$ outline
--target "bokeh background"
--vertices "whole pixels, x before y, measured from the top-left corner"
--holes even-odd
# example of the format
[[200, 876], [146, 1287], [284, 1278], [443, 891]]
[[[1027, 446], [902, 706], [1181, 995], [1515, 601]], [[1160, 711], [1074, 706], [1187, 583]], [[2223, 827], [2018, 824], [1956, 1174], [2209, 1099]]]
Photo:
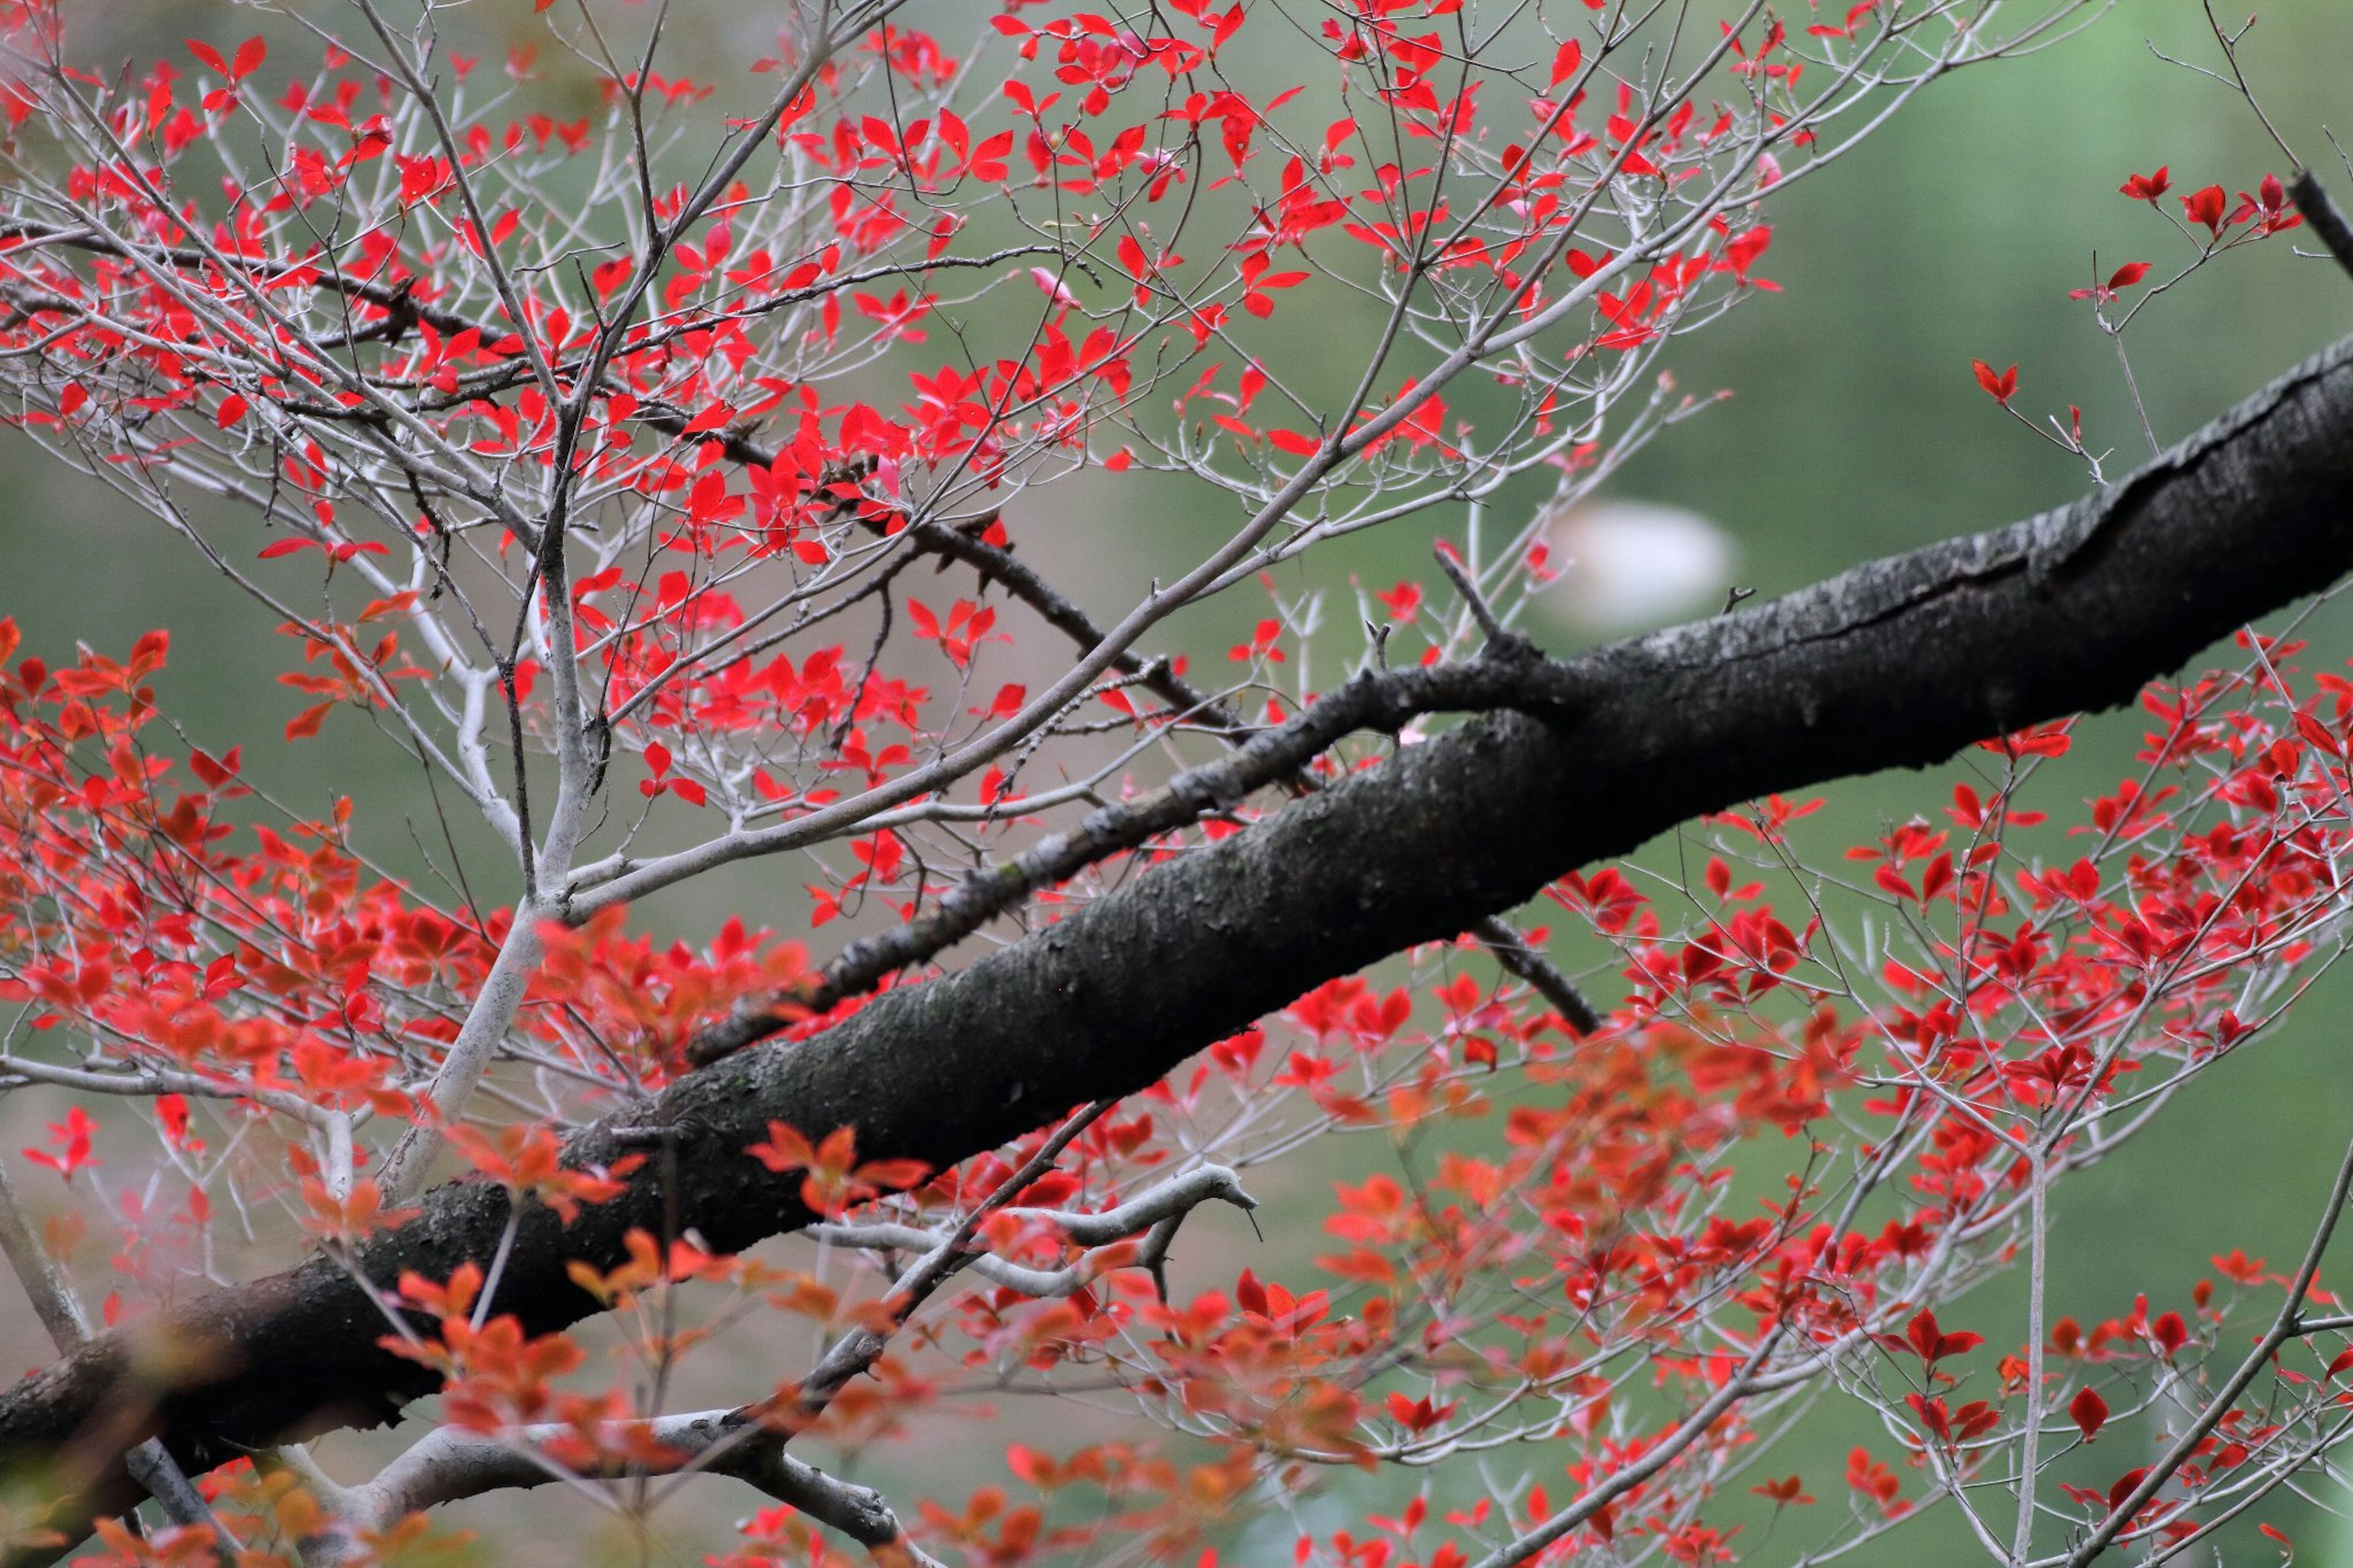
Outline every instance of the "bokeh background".
[[[1970, 358], [2021, 364], [2020, 406], [2038, 416], [2082, 405], [2088, 436], [2120, 471], [2147, 452], [2110, 344], [2067, 291], [2127, 259], [2176, 260], [2186, 242], [2116, 189], [2127, 174], [2169, 164], [2178, 191], [2216, 182], [2245, 190], [2284, 162], [2236, 96], [2153, 55], [2215, 58], [2199, 0], [2126, 0], [2082, 35], [2031, 58], [1964, 72], [1938, 85], [1852, 158], [1777, 200], [1774, 245], [1759, 270], [1783, 286], [1681, 346], [1669, 362], [1685, 390], [1733, 395], [1657, 441], [1611, 487], [1617, 500], [1682, 509], [1711, 521], [1737, 551], [1736, 581], [1771, 595], [1867, 557], [2014, 519], [2081, 493], [2082, 466], [2016, 427], [1973, 383]], [[154, 526], [14, 440], [0, 440], [0, 613], [16, 616], [33, 652], [120, 648], [151, 626], [174, 634], [164, 701], [200, 742], [246, 744], [249, 773], [305, 811], [343, 792], [364, 796], [387, 861], [403, 864], [402, 816], [431, 821], [422, 791], [362, 725], [339, 717], [323, 740], [295, 749], [274, 739], [299, 700], [273, 684], [287, 648], [254, 609]], [[2053, 1309], [2090, 1320], [2126, 1310], [2137, 1289], [2178, 1303], [2218, 1250], [2290, 1255], [2300, 1248], [2353, 1124], [2353, 1056], [2343, 982], [2330, 982], [2276, 1035], [2208, 1074], [2157, 1131], [2063, 1190], [2056, 1236]], [[2147, 311], [2127, 340], [2152, 423], [2168, 442], [2353, 328], [2353, 279], [2293, 251], [2299, 234], [2227, 258]], [[2353, 125], [2353, 7], [2339, 0], [2272, 0], [2242, 56], [2277, 125], [2344, 195], [2353, 188], [2323, 129]], [[1076, 492], [1023, 539], [1092, 607], [1113, 609], [1156, 563], [1206, 544], [1224, 521], [1148, 502], [1103, 509]], [[204, 0], [78, 0], [110, 57], [167, 52], [185, 36], [243, 37], [253, 17]], [[671, 20], [680, 71], [728, 76], [773, 28], [741, 0], [677, 0]], [[1823, 840], [1844, 843], [1940, 804], [1943, 787], [1915, 776], [1885, 776], [1837, 786]], [[2325, 1484], [2263, 1510], [2316, 1563], [2353, 1562], [2353, 1531], [2331, 1517], [2353, 1498]], [[2094, 724], [2042, 804], [2054, 811], [2120, 777], [2137, 730], [2127, 714]], [[744, 877], [675, 895], [642, 918], [681, 931], [706, 931], [732, 909], [783, 921], [773, 889]], [[1380, 583], [1427, 574], [1428, 526], [1364, 542], [1345, 567]], [[1845, 1444], [1871, 1434], [1832, 1423], [1782, 1460], [1835, 1506]], [[1953, 1564], [1982, 1560], [1949, 1520], [1898, 1535], [1869, 1560]], [[2310, 623], [2316, 665], [2353, 657], [2353, 617], [2327, 609]], [[1258, 605], [1214, 607], [1186, 630], [1196, 649], [1219, 648]], [[27, 1365], [45, 1357], [21, 1301], [0, 1300], [5, 1350]], [[1750, 1562], [1789, 1562], [1803, 1529], [1743, 1539]], [[1287, 1528], [1238, 1541], [1229, 1562], [1287, 1558]], [[525, 36], [531, 7], [502, 0], [467, 25]], [[1531, 627], [1563, 650], [1597, 633], [1565, 614]], [[2246, 1534], [2227, 1543], [2222, 1562], [2275, 1562], [2277, 1547]], [[1312, 1200], [1330, 1173], [1288, 1172], [1277, 1185]], [[1205, 1268], [1244, 1244], [1223, 1226]], [[1329, 1506], [1334, 1525], [1359, 1510], [1344, 1488]], [[27, 1117], [0, 1108], [13, 1149]], [[2119, 1430], [2107, 1474], [2128, 1468]], [[1975, 1310], [2014, 1307], [1998, 1287]]]

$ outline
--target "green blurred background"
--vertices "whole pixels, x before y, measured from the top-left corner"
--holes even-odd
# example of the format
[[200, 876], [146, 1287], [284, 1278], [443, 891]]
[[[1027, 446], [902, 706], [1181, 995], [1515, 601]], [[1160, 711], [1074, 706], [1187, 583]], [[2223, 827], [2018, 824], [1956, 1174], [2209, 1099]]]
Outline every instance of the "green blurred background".
[[[1731, 400], [1659, 440], [1612, 487], [1618, 495], [1692, 508], [1734, 533], [1745, 556], [1738, 580], [1771, 595], [1864, 558], [2022, 516], [2080, 493], [2083, 469], [2001, 416], [1970, 377], [1970, 358], [2021, 365], [2020, 406], [2036, 415], [2081, 404], [2092, 444], [2116, 447], [2115, 472], [2146, 453], [2110, 345], [2066, 291], [2128, 259], [2175, 260], [2185, 242], [2147, 209], [2116, 194], [2126, 174], [2169, 164], [2178, 191], [2218, 182], [2237, 193], [2284, 162], [2235, 96], [2150, 54], [2214, 58], [2198, 0], [2127, 0], [2083, 36], [2029, 59], [1976, 68], [1941, 83], [1849, 161], [1776, 199], [1774, 245], [1759, 270], [1784, 287], [1675, 350], [1669, 362], [1687, 391], [1732, 390]], [[358, 722], [338, 715], [322, 742], [289, 749], [273, 738], [299, 701], [272, 684], [286, 648], [251, 608], [157, 529], [18, 443], [0, 444], [0, 613], [16, 616], [32, 651], [58, 657], [79, 640], [107, 650], [159, 624], [176, 637], [164, 700], [200, 742], [246, 742], [250, 769], [306, 810], [343, 791], [381, 802], [385, 821], [427, 809]], [[2209, 1074], [2153, 1135], [2063, 1190], [2053, 1308], [2089, 1319], [2126, 1310], [2136, 1289], [2179, 1305], [2210, 1254], [2236, 1246], [2279, 1258], [2297, 1252], [2353, 1123], [2353, 1087], [2338, 1010], [2353, 994], [2332, 982], [2274, 1037]], [[2353, 279], [2291, 252], [2300, 233], [2225, 259], [2148, 311], [2128, 341], [2159, 437], [2175, 438], [2353, 327]], [[2274, 0], [2242, 52], [2276, 124], [2345, 195], [2353, 192], [2321, 129], [2353, 118], [2353, 6], [2343, 0]], [[1095, 609], [1112, 609], [1134, 576], [1204, 539], [1215, 523], [1146, 505], [1038, 519], [1037, 548]], [[251, 22], [222, 4], [84, 4], [89, 24], [143, 55], [195, 35], [241, 37]], [[1837, 832], [1851, 838], [1941, 803], [1943, 786], [1905, 775], [1852, 782], [1833, 791]], [[741, 42], [744, 11], [714, 0], [683, 0], [672, 12], [685, 71], [712, 68]], [[2314, 1562], [2353, 1562], [2353, 1540], [2319, 1511], [2345, 1499], [2326, 1489], [2263, 1509]], [[690, 931], [773, 895], [745, 876], [674, 900], [648, 917]], [[1867, 1559], [1937, 1565], [1983, 1560], [1949, 1519], [1898, 1535]], [[2115, 718], [2091, 729], [2069, 774], [2087, 795], [2119, 777], [2137, 727]], [[1426, 574], [1428, 527], [1366, 542], [1345, 563], [1372, 581]], [[1802, 1469], [1828, 1509], [1841, 1507], [1840, 1457], [1855, 1434], [1831, 1431], [1770, 1469]], [[2314, 622], [2314, 665], [2353, 656], [2353, 619], [2327, 611]], [[1249, 605], [1206, 616], [1192, 646], [1214, 650]], [[2277, 1548], [2249, 1534], [2231, 1538], [2223, 1562], [2274, 1562]], [[1750, 1561], [1787, 1562], [1807, 1531], [1797, 1519]], [[478, 23], [523, 33], [530, 7], [512, 0]], [[2134, 1434], [2116, 1433], [2105, 1474], [2129, 1468]], [[1261, 1561], [1287, 1546], [1269, 1538], [1234, 1560]]]

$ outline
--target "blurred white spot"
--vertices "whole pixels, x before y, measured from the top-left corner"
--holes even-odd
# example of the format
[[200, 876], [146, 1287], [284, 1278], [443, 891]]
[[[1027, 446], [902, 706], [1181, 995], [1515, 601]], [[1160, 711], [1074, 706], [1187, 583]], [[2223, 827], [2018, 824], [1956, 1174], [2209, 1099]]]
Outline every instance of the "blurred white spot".
[[1562, 578], [1537, 601], [1553, 616], [1577, 631], [1598, 637], [1623, 635], [1720, 611], [1738, 564], [1739, 548], [1727, 533], [1704, 517], [1683, 509], [1636, 500], [1596, 498], [1560, 511], [1548, 524], [1546, 538]]

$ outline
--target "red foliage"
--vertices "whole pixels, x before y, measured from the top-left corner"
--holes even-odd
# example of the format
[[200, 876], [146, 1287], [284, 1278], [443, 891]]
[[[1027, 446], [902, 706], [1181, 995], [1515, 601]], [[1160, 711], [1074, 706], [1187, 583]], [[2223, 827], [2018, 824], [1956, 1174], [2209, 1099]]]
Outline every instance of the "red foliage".
[[[1554, 486], [1544, 513], [1448, 558], [1507, 613], [1557, 569], [1542, 528], [1684, 414], [1656, 366], [1676, 337], [1766, 292], [1767, 198], [1932, 51], [1980, 47], [1972, 6], [1853, 6], [1722, 31], [1694, 71], [1602, 2], [1483, 35], [1454, 0], [1300, 7], [1175, 0], [1141, 16], [1013, 0], [957, 40], [892, 22], [781, 42], [738, 82], [682, 79], [542, 0], [570, 67], [518, 47], [488, 93], [469, 58], [279, 32], [128, 70], [76, 66], [47, 0], [0, 0], [17, 190], [0, 234], [6, 421], [193, 538], [290, 641], [282, 707], [202, 749], [164, 719], [168, 637], [50, 666], [0, 619], [0, 997], [22, 1011], [0, 1066], [61, 1108], [24, 1157], [68, 1200], [27, 1278], [62, 1299], [103, 1270], [109, 1323], [313, 1245], [332, 1259], [402, 1217], [436, 1159], [514, 1216], [498, 1255], [403, 1274], [379, 1342], [442, 1378], [438, 1420], [641, 1514], [653, 1474], [722, 1468], [810, 1504], [776, 1454], [922, 1437], [989, 1394], [1083, 1395], [1065, 1425], [1007, 1426], [1005, 1472], [902, 1506], [908, 1539], [956, 1563], [1216, 1559], [1220, 1549], [1364, 1568], [1577, 1560], [1725, 1563], [1824, 1478], [1732, 1484], [1819, 1386], [1868, 1404], [1893, 1446], [1853, 1449], [1820, 1544], [1843, 1551], [1961, 1495], [2022, 1491], [2029, 1536], [2060, 1501], [2126, 1542], [2182, 1542], [2335, 1441], [2346, 1326], [2314, 1279], [2231, 1250], [2170, 1309], [2008, 1323], [1968, 1292], [2045, 1246], [2054, 1189], [2267, 1029], [2332, 957], [2353, 849], [2353, 679], [2250, 635], [2238, 667], [2146, 693], [2149, 726], [2129, 777], [2085, 781], [2071, 721], [1989, 739], [1926, 815], [1831, 845], [1817, 801], [1767, 800], [1706, 819], [1679, 850], [1560, 878], [1526, 940], [1603, 1003], [1597, 1029], [1551, 975], [1466, 939], [1320, 985], [1135, 1095], [949, 1169], [860, 1153], [877, 1128], [769, 1126], [743, 1165], [793, 1178], [814, 1224], [771, 1258], [599, 1217], [662, 1148], [588, 1166], [566, 1135], [671, 1083], [698, 1034], [745, 1013], [812, 1035], [859, 1001], [797, 941], [729, 919], [703, 940], [658, 938], [628, 907], [731, 863], [793, 854], [788, 924], [871, 933], [1022, 882], [993, 912], [1031, 926], [1418, 741], [1435, 719], [1338, 744], [1271, 788], [1045, 888], [1019, 858], [1310, 705], [1335, 668], [1470, 658], [1485, 628], [1423, 584], [1300, 584], [1309, 552], [1534, 478]], [[103, 1563], [281, 1562], [332, 1530], [380, 1559], [421, 1548], [417, 1517], [353, 1518], [275, 1460], [211, 1479], [216, 1522], [143, 1533], [106, 1522]], [[2166, 166], [2120, 187], [2187, 245], [2178, 273], [2127, 261], [2074, 291], [2112, 337], [2184, 275], [2301, 221], [2277, 178], [2179, 195]], [[1047, 578], [1070, 534], [1166, 493], [1242, 520], [1103, 629]], [[357, 750], [371, 727], [497, 845], [424, 848], [371, 799], [289, 810], [258, 783], [263, 738]], [[2225, 1373], [2263, 1324], [2263, 1354], [2135, 1518], [2116, 1518], [2152, 1472], [2094, 1478], [2069, 1452]], [[501, 1305], [517, 1237], [603, 1225], [609, 1250], [563, 1273], [610, 1315], [619, 1369]], [[816, 1505], [757, 1512], [706, 1560], [733, 1567], [843, 1556]], [[1254, 1207], [1242, 1183], [1332, 1192], [1238, 1268], [1213, 1203]], [[1350, 1529], [1280, 1525], [1268, 1502], [1358, 1471], [1400, 1479]], [[1320, 406], [1300, 343], [1375, 322], [1343, 403]], [[1302, 40], [1324, 79], [1261, 92], [1258, 65]], [[742, 1394], [699, 1426], [670, 1403], [688, 1373]], [[2077, 407], [2039, 432], [2105, 479]], [[2020, 421], [2020, 370], [1975, 360], [1978, 386]], [[1331, 655], [1331, 606], [1353, 587], [1366, 638]], [[1098, 510], [1046, 518], [1026, 498], [1071, 479]], [[248, 505], [238, 526], [186, 509], [189, 492]], [[1311, 1183], [1278, 1160], [1340, 1150]]]

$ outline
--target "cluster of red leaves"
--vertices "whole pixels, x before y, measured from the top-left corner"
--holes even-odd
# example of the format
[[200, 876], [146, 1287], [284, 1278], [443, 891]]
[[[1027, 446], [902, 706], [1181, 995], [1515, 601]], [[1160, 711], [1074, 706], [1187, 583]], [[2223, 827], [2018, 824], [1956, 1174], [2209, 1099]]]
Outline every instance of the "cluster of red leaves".
[[[35, 305], [0, 326], [0, 348], [37, 355], [44, 376], [13, 420], [93, 468], [217, 472], [278, 497], [269, 542], [228, 552], [262, 585], [323, 563], [377, 591], [364, 615], [300, 625], [307, 668], [288, 677], [311, 698], [288, 733], [314, 734], [337, 704], [397, 708], [396, 685], [444, 682], [448, 650], [366, 623], [431, 619], [436, 599], [385, 574], [393, 559], [480, 530], [486, 559], [527, 580], [530, 542], [476, 493], [386, 497], [364, 428], [385, 417], [427, 437], [449, 464], [556, 469], [628, 525], [571, 584], [572, 636], [658, 799], [786, 815], [835, 800], [838, 775], [882, 784], [954, 724], [906, 675], [855, 668], [838, 643], [766, 656], [743, 584], [788, 577], [788, 603], [841, 579], [918, 511], [949, 515], [1004, 546], [991, 493], [1097, 462], [1215, 472], [1241, 491], [1383, 421], [1334, 476], [1376, 489], [1452, 486], [1475, 466], [1440, 389], [1403, 377], [1320, 432], [1254, 409], [1273, 341], [1250, 336], [1310, 279], [1415, 273], [1465, 299], [1501, 289], [1523, 320], [1580, 300], [1537, 374], [1525, 354], [1498, 378], [1526, 403], [1525, 467], [1550, 464], [1601, 388], [1583, 380], [1588, 357], [1654, 352], [1678, 321], [1754, 289], [1770, 229], [1718, 216], [1628, 264], [1598, 227], [1612, 182], [1729, 177], [1758, 135], [1807, 144], [1785, 30], [1733, 45], [1771, 110], [1644, 100], [1628, 85], [1588, 105], [1605, 50], [1563, 41], [1539, 68], [1492, 60], [1452, 75], [1437, 6], [1368, 5], [1316, 28], [1336, 68], [1370, 75], [1348, 115], [1314, 116], [1297, 87], [1257, 99], [1225, 84], [1216, 61], [1245, 31], [1248, 7], [1185, 6], [1144, 26], [1107, 14], [996, 17], [974, 47], [1007, 63], [1000, 79], [927, 32], [889, 26], [828, 61], [761, 127], [810, 177], [811, 203], [773, 203], [739, 180], [653, 255], [619, 236], [593, 268], [549, 260], [577, 239], [554, 197], [624, 144], [510, 96], [468, 100], [443, 132], [340, 47], [281, 81], [263, 40], [191, 49], [111, 86], [89, 79], [121, 154], [58, 171], [63, 198], [100, 204], [141, 253], [0, 237], [0, 272]], [[1086, 235], [993, 253], [962, 246], [1029, 191], [1112, 204]], [[906, 619], [961, 674], [993, 639], [994, 607], [959, 597], [943, 610], [911, 602]], [[931, 325], [944, 305], [1035, 286], [1047, 308], [978, 312], [961, 363], [928, 361]], [[715, 84], [623, 75], [596, 83], [609, 101], [683, 113]], [[278, 167], [216, 195], [208, 148], [260, 131]], [[59, 47], [53, 4], [13, 0], [0, 22], [29, 58]], [[884, 352], [905, 397], [833, 396], [832, 381]], [[30, 82], [7, 89], [13, 119], [69, 121], [76, 112]], [[655, 220], [686, 212], [682, 186], [647, 190]], [[1197, 452], [1200, 398], [1232, 449]], [[523, 657], [504, 677], [527, 701], [543, 661]], [[538, 79], [535, 49], [508, 58], [513, 82]], [[1492, 187], [1458, 211], [1450, 176]], [[559, 429], [575, 395], [587, 413], [577, 440]], [[592, 221], [626, 205], [600, 185]]]
[[[26, 1156], [69, 1180], [103, 1163], [105, 1105], [137, 1106], [177, 1172], [185, 1200], [168, 1205], [125, 1191], [118, 1269], [161, 1290], [208, 1227], [214, 1197], [255, 1178], [239, 1201], [282, 1199], [324, 1236], [349, 1237], [382, 1221], [370, 1183], [321, 1168], [333, 1142], [329, 1122], [425, 1115], [409, 1088], [451, 1037], [512, 921], [510, 912], [441, 908], [370, 870], [352, 843], [348, 799], [325, 820], [277, 822], [242, 782], [240, 755], [165, 745], [151, 685], [169, 652], [162, 633], [142, 639], [125, 662], [88, 651], [62, 668], [15, 654], [15, 623], [0, 619], [0, 996], [25, 1010], [5, 1058], [12, 1075], [84, 1094]], [[731, 923], [702, 951], [627, 931], [619, 908], [577, 930], [549, 927], [546, 959], [518, 1018], [532, 1050], [590, 1082], [658, 1084], [677, 1068], [681, 1040], [743, 996], [790, 993], [806, 973], [801, 949]], [[551, 1128], [454, 1129], [465, 1156], [492, 1178], [564, 1209], [604, 1194], [616, 1176], [561, 1170]]]

